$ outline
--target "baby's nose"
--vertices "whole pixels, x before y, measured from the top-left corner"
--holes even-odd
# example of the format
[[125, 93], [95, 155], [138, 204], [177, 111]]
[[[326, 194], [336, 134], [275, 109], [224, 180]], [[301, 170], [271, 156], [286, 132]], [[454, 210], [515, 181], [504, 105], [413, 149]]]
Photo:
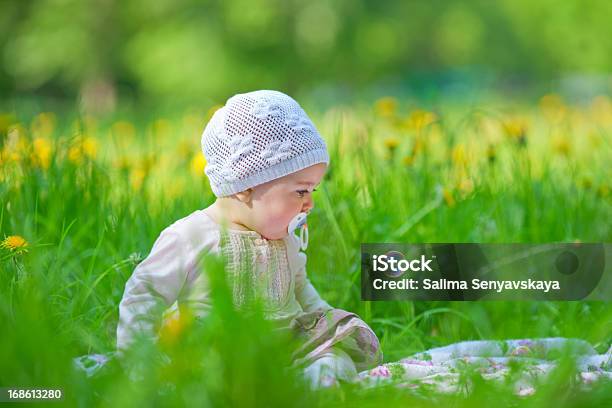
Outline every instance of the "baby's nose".
[[314, 207], [314, 203], [312, 199], [310, 198], [304, 202], [302, 209], [302, 212], [308, 212]]

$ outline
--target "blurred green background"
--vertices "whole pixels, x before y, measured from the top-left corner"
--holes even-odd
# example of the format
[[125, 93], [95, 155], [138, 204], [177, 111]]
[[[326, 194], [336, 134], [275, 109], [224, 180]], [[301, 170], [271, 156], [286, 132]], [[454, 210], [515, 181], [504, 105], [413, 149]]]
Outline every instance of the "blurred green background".
[[[501, 1], [326, 1], [60, 0], [0, 1], [0, 239], [25, 245], [0, 247], [0, 324], [10, 335], [0, 335], [0, 385], [62, 385], [69, 404], [83, 406], [155, 405], [169, 382], [177, 387], [162, 402], [205, 405], [317, 405], [318, 397], [296, 389], [295, 380], [278, 369], [283, 354], [261, 321], [242, 321], [230, 308], [216, 307], [204, 332], [182, 329], [171, 335], [174, 364], [150, 369], [145, 383], [133, 385], [116, 365], [100, 378], [88, 379], [72, 368], [72, 357], [114, 350], [119, 303], [125, 283], [164, 227], [215, 200], [203, 172], [205, 163], [199, 144], [201, 132], [216, 106], [237, 92], [268, 88], [283, 90], [301, 102], [330, 146], [331, 167], [315, 199], [307, 273], [323, 297], [335, 306], [358, 313], [377, 332], [387, 363], [430, 348], [464, 340], [558, 336], [583, 338], [604, 354], [612, 341], [612, 309], [607, 302], [361, 302], [358, 294], [360, 242], [610, 242], [612, 207], [611, 186], [612, 84], [612, 2], [602, 1], [505, 0]], [[600, 394], [574, 395], [571, 369], [563, 371], [532, 399], [518, 399], [511, 389], [488, 388], [471, 400], [417, 399], [417, 405], [464, 406], [503, 405], [544, 406], [554, 399], [559, 407], [596, 405], [610, 396], [609, 386]], [[380, 387], [370, 397], [334, 389], [323, 402], [348, 405], [397, 401], [405, 394]], [[151, 361], [157, 350], [144, 348], [138, 360]], [[226, 321], [235, 321], [240, 330], [227, 330]]]
[[230, 95], [240, 91], [269, 88], [279, 89], [298, 97], [317, 96], [323, 103], [372, 94], [395, 94], [409, 92], [428, 96], [451, 92], [462, 96], [483, 88], [492, 88], [508, 93], [536, 88], [540, 94], [559, 87], [576, 97], [611, 91], [612, 83], [609, 74], [612, 67], [611, 2], [604, 0], [581, 1], [525, 0], [414, 1], [314, 0], [306, 2], [274, 0], [197, 1], [193, 0], [89, 0], [37, 0], [33, 1], [7, 0], [0, 2], [0, 94], [7, 99], [27, 95], [78, 99], [87, 111], [111, 112], [118, 102], [159, 105], [194, 103], [208, 105], [222, 102]]

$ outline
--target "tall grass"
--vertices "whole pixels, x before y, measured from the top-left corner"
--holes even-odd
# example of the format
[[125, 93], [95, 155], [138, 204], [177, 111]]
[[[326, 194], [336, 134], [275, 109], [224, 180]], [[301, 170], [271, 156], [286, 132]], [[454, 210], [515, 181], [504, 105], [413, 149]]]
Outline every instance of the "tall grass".
[[[92, 380], [71, 368], [72, 357], [114, 350], [118, 308], [124, 285], [138, 261], [147, 254], [160, 231], [174, 221], [214, 202], [202, 170], [204, 164], [199, 154], [199, 136], [210, 111], [175, 114], [166, 119], [130, 120], [126, 117], [99, 120], [70, 113], [59, 115], [22, 110], [5, 113], [0, 119], [2, 141], [0, 161], [0, 236], [20, 235], [28, 241], [27, 252], [1, 249], [0, 271], [0, 386], [62, 386], [70, 406], [196, 403], [204, 405], [364, 405], [386, 403], [477, 405], [493, 403], [535, 405], [554, 399], [566, 406], [601, 403], [610, 396], [609, 388], [583, 393], [566, 386], [570, 369], [560, 371], [531, 398], [519, 399], [507, 388], [476, 382], [469, 398], [416, 393], [386, 388], [363, 390], [349, 385], [317, 394], [310, 393], [294, 371], [287, 368], [292, 343], [281, 336], [274, 336], [262, 316], [243, 316], [232, 310], [222, 283], [215, 293], [213, 312], [203, 322], [184, 321], [165, 327], [165, 341], [156, 346], [144, 339], [123, 368], [117, 361]], [[428, 113], [387, 98], [377, 102], [375, 108], [336, 108], [314, 119], [327, 140], [332, 165], [315, 197], [315, 208], [309, 220], [312, 240], [308, 250], [308, 274], [324, 298], [334, 306], [359, 313], [378, 334], [387, 362], [422, 350], [463, 340], [561, 336], [582, 338], [592, 343], [599, 352], [606, 352], [612, 339], [612, 308], [605, 302], [361, 302], [359, 295], [360, 242], [487, 242], [610, 241], [610, 133], [612, 129], [612, 104], [601, 98], [586, 106], [569, 106], [553, 96], [544, 98], [538, 106], [525, 105], [502, 108], [473, 109], [443, 105]], [[130, 382], [130, 367], [140, 366], [143, 379]], [[211, 267], [222, 276], [223, 267]]]

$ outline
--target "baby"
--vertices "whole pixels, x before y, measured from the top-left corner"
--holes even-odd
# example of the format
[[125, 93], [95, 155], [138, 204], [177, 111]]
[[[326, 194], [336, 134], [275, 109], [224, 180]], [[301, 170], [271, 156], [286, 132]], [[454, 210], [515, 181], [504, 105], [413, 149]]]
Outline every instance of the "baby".
[[305, 233], [305, 216], [314, 207], [312, 193], [325, 174], [329, 161], [326, 145], [312, 122], [297, 102], [281, 92], [263, 90], [233, 96], [213, 115], [202, 136], [202, 147], [207, 163], [205, 171], [217, 200], [212, 205], [180, 219], [161, 232], [147, 258], [137, 266], [127, 283], [121, 303], [117, 337], [117, 349], [121, 352], [134, 342], [135, 333], [144, 333], [155, 338], [163, 317], [158, 308], [160, 303], [166, 308], [178, 305], [178, 310], [185, 306], [198, 317], [204, 317], [211, 308], [206, 274], [198, 267], [199, 254], [208, 252], [225, 254], [228, 274], [233, 277], [231, 284], [234, 305], [239, 309], [245, 305], [256, 288], [262, 294], [265, 317], [286, 328], [300, 331], [308, 339], [295, 353], [295, 363], [304, 367], [305, 376], [313, 387], [336, 384], [338, 379], [351, 381], [360, 371], [381, 363], [382, 356], [377, 338], [370, 328], [355, 314], [331, 307], [318, 293], [306, 275], [306, 255], [301, 251], [307, 245], [307, 236], [300, 239], [291, 231], [297, 226]]

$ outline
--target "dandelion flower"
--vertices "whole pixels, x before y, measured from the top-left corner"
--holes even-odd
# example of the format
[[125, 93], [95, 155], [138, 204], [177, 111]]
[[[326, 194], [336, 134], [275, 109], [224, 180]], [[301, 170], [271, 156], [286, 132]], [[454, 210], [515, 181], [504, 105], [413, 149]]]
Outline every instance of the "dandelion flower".
[[413, 147], [413, 155], [415, 155], [419, 153], [424, 149], [425, 143], [421, 137], [417, 137], [415, 141], [415, 143]]
[[451, 158], [453, 163], [457, 165], [463, 165], [467, 164], [467, 156], [465, 146], [462, 144], [458, 144], [453, 147], [451, 154]]
[[562, 136], [556, 137], [553, 142], [553, 147], [554, 151], [563, 156], [568, 157], [570, 153], [571, 149], [571, 147], [567, 137]]
[[599, 134], [595, 132], [590, 132], [588, 135], [589, 142], [592, 148], [598, 148], [601, 144], [601, 140], [602, 140]]
[[455, 203], [455, 201], [451, 190], [445, 188], [442, 190], [443, 198], [448, 207], [454, 207]]
[[437, 120], [437, 117], [435, 113], [422, 110], [418, 109], [411, 112], [409, 116], [405, 122], [405, 126], [409, 129], [419, 131]]
[[131, 186], [134, 191], [138, 191], [140, 190], [142, 186], [147, 173], [142, 169], [138, 168], [132, 170], [130, 174], [129, 181]]
[[400, 143], [400, 139], [399, 138], [394, 136], [390, 136], [390, 137], [385, 138], [383, 142], [386, 147], [391, 151], [392, 151], [398, 147]]
[[190, 156], [194, 149], [194, 148], [191, 142], [187, 140], [181, 140], [178, 144], [177, 152], [179, 157], [184, 159]]
[[515, 118], [506, 121], [502, 124], [505, 134], [511, 139], [515, 140], [519, 145], [524, 146], [526, 145], [527, 124], [525, 120], [519, 118]]
[[581, 183], [581, 187], [586, 190], [590, 190], [593, 186], [593, 183], [591, 179], [587, 177], [586, 177], [582, 179]]
[[198, 176], [203, 175], [206, 164], [206, 161], [202, 153], [199, 153], [195, 155], [191, 161], [191, 169], [194, 174]]
[[5, 238], [0, 244], [1, 247], [17, 253], [27, 252], [28, 242], [21, 236], [17, 235], [13, 235]]
[[496, 151], [495, 146], [491, 145], [490, 144], [487, 148], [486, 153], [488, 160], [489, 164], [493, 164], [495, 162], [496, 158]]
[[160, 330], [160, 342], [165, 345], [168, 346], [174, 345], [188, 327], [190, 327], [194, 318], [192, 313], [187, 308], [181, 308], [178, 315], [171, 315], [165, 319]]
[[68, 160], [75, 164], [79, 164], [82, 162], [83, 156], [83, 152], [80, 146], [73, 146], [69, 148], [68, 153]]
[[565, 116], [567, 112], [567, 108], [563, 100], [559, 95], [555, 94], [549, 94], [543, 96], [540, 100], [539, 106], [545, 118], [550, 122], [558, 122], [562, 120]]
[[374, 109], [376, 114], [381, 117], [389, 118], [394, 116], [396, 112], [398, 103], [396, 98], [392, 97], [384, 97], [379, 99], [375, 102]]
[[164, 138], [170, 136], [172, 132], [172, 125], [170, 121], [166, 119], [161, 118], [154, 121], [152, 125], [152, 130], [155, 138]]
[[458, 188], [464, 195], [468, 195], [474, 191], [474, 185], [473, 181], [469, 178], [463, 178], [458, 184]]
[[119, 138], [124, 140], [133, 138], [135, 136], [136, 130], [133, 124], [127, 121], [118, 121], [113, 124], [111, 128], [112, 133], [119, 137]]
[[32, 143], [33, 151], [31, 158], [34, 165], [46, 170], [49, 167], [52, 147], [49, 139], [41, 137], [37, 137]]
[[113, 166], [119, 169], [120, 170], [127, 170], [131, 167], [133, 163], [132, 159], [126, 156], [121, 156], [113, 162]]
[[414, 156], [412, 155], [407, 155], [402, 158], [402, 162], [405, 166], [409, 166], [413, 164], [414, 162]]
[[157, 159], [154, 154], [148, 154], [140, 158], [140, 163], [139, 165], [142, 170], [147, 174], [153, 169], [157, 160]]
[[95, 159], [97, 156], [99, 144], [97, 139], [93, 137], [89, 136], [83, 140], [82, 145], [82, 150], [85, 156], [86, 156], [91, 159]]
[[591, 104], [590, 108], [593, 119], [598, 123], [607, 125], [612, 124], [612, 101], [606, 96], [601, 95], [594, 98]]

